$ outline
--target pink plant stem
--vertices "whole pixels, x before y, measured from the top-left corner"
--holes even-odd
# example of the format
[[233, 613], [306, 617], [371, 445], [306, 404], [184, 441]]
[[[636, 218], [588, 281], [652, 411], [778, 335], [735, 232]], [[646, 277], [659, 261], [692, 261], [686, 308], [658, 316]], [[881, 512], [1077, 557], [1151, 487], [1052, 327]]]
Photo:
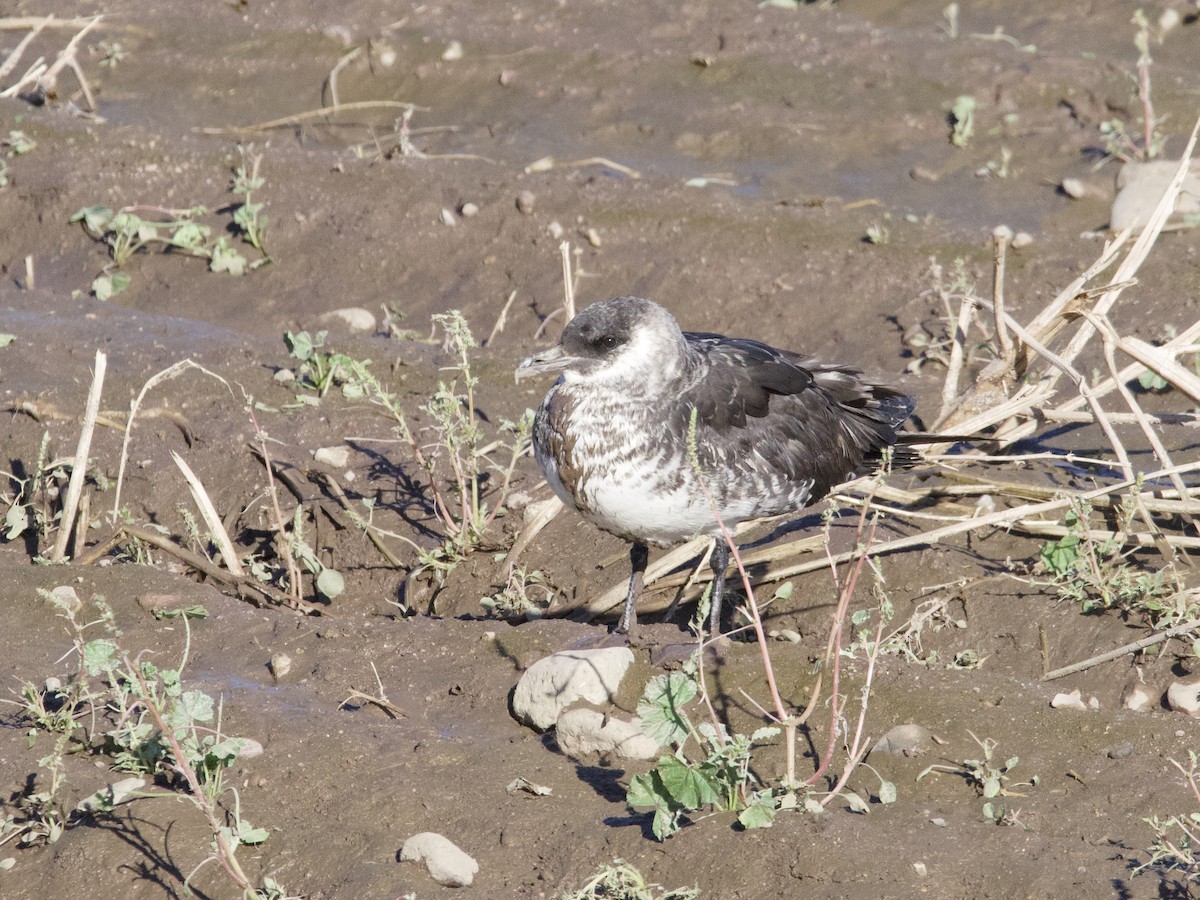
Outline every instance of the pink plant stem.
[[[253, 886], [241, 868], [225, 834], [212, 803], [204, 793], [195, 770], [188, 762], [186, 755], [172, 731], [165, 722], [156, 704], [142, 701], [171, 749], [176, 771], [183, 775], [190, 789], [192, 802], [205, 815], [217, 849], [215, 854], [218, 862], [238, 887], [248, 892], [253, 890]], [[138, 668], [132, 663], [127, 654], [123, 652], [122, 659], [127, 671], [137, 679], [143, 697], [154, 696]]]
[[865, 756], [867, 751], [862, 739], [878, 652], [878, 647], [882, 636], [883, 620], [882, 615], [878, 623], [873, 648], [868, 657], [868, 668], [862, 694], [862, 700], [853, 741], [848, 750], [848, 759], [845, 769], [830, 793], [820, 802], [824, 807], [841, 792], [851, 775]]
[[[803, 783], [806, 787], [816, 783], [829, 768], [835, 750], [838, 733], [838, 723], [845, 706], [845, 699], [839, 699], [841, 652], [844, 624], [850, 601], [855, 591], [859, 576], [866, 562], [867, 553], [864, 547], [849, 575], [841, 587], [831, 635], [831, 645], [827, 652], [831, 670], [831, 719], [829, 739], [825, 756], [815, 772]], [[860, 519], [856, 537], [861, 538], [865, 513]], [[874, 535], [874, 526], [870, 535]]]

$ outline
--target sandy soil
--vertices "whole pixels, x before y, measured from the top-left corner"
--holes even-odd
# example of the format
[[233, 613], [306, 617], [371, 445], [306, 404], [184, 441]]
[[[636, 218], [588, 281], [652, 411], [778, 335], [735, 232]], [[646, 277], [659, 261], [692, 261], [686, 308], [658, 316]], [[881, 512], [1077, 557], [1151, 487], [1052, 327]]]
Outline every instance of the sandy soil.
[[[923, 757], [869, 760], [899, 787], [896, 804], [782, 815], [771, 829], [745, 832], [726, 814], [703, 819], [661, 844], [624, 798], [630, 779], [648, 764], [570, 759], [510, 716], [509, 696], [523, 668], [541, 656], [604, 636], [605, 624], [552, 618], [516, 624], [486, 616], [478, 600], [502, 587], [516, 510], [439, 585], [409, 577], [419, 547], [435, 547], [439, 528], [417, 463], [379, 408], [334, 390], [317, 404], [296, 403], [284, 331], [330, 327], [329, 347], [362, 360], [400, 397], [419, 435], [430, 434], [426, 403], [452, 358], [427, 337], [433, 313], [461, 309], [478, 339], [488, 336], [513, 292], [505, 325], [473, 357], [484, 431], [536, 405], [546, 385], [512, 386], [515, 363], [561, 329], [561, 238], [576, 247], [580, 305], [621, 293], [655, 297], [691, 329], [740, 334], [860, 366], [902, 384], [934, 419], [943, 371], [932, 363], [911, 374], [906, 330], [941, 326], [929, 266], [962, 258], [973, 281], [990, 284], [990, 230], [1003, 223], [1034, 238], [1009, 260], [1008, 303], [1025, 320], [1097, 256], [1117, 166], [1094, 169], [1100, 121], [1138, 116], [1128, 75], [1136, 60], [1127, 4], [963, 3], [957, 38], [946, 34], [941, 1], [808, 4], [794, 10], [717, 2], [427, 4], [8, 2], [0, 16], [106, 14], [79, 52], [103, 121], [70, 112], [86, 105], [68, 71], [46, 105], [0, 99], [0, 137], [22, 130], [37, 147], [6, 158], [8, 186], [0, 189], [0, 332], [15, 335], [0, 351], [5, 498], [46, 459], [73, 455], [97, 349], [108, 356], [102, 423], [91, 449], [92, 548], [105, 543], [127, 405], [151, 375], [189, 357], [228, 383], [193, 370], [152, 390], [131, 439], [122, 504], [134, 521], [185, 541], [191, 500], [169, 454], [181, 453], [206, 484], [239, 549], [280, 572], [246, 396], [303, 498], [305, 538], [347, 584], [331, 603], [304, 582], [314, 616], [240, 600], [163, 551], [62, 567], [33, 563], [42, 547], [26, 535], [0, 545], [0, 676], [5, 697], [72, 670], [70, 633], [37, 591], [63, 585], [112, 603], [125, 647], [177, 664], [186, 641], [181, 621], [152, 618], [147, 596], [205, 605], [209, 617], [192, 623], [185, 683], [222, 698], [225, 730], [259, 740], [265, 752], [230, 769], [245, 817], [272, 835], [238, 857], [256, 883], [266, 874], [309, 898], [433, 897], [448, 892], [396, 854], [411, 833], [441, 831], [478, 860], [480, 873], [459, 897], [556, 897], [617, 857], [666, 887], [697, 886], [703, 898], [836, 897], [1187, 897], [1174, 875], [1134, 872], [1152, 838], [1143, 817], [1186, 811], [1189, 798], [1169, 760], [1197, 747], [1198, 723], [1163, 709], [1123, 711], [1118, 697], [1134, 671], [1128, 657], [1050, 685], [1039, 681], [1046, 661], [1058, 666], [1135, 640], [1147, 629], [1113, 614], [1085, 616], [1047, 589], [1016, 578], [1038, 554], [1038, 542], [995, 533], [881, 561], [899, 622], [930, 596], [948, 598], [947, 617], [921, 635], [938, 664], [882, 658], [867, 724], [871, 735], [915, 721], [945, 740]], [[142, 799], [73, 826], [53, 845], [0, 847], [0, 894], [10, 898], [183, 896], [183, 879], [209, 854], [207, 826], [187, 802]], [[150, 248], [124, 263], [130, 286], [103, 303], [89, 289], [112, 259], [70, 216], [88, 205], [212, 209], [200, 220], [255, 260], [232, 226], [230, 182], [240, 138], [260, 153], [270, 263], [240, 277], [210, 272], [205, 260]], [[1200, 268], [1195, 231], [1165, 235], [1114, 319], [1147, 341], [1196, 320]], [[523, 554], [556, 591], [556, 610], [578, 606], [622, 580], [624, 545], [564, 513]], [[768, 628], [797, 630], [802, 641], [773, 646], [785, 700], [803, 704], [828, 631], [834, 587], [817, 572], [771, 609]], [[1156, 107], [1174, 155], [1196, 114], [1200, 25], [1180, 4], [1184, 23], [1153, 47]], [[957, 776], [915, 778], [930, 763], [979, 756], [972, 733], [1020, 760], [1013, 780], [1039, 782], [1008, 800], [1016, 819], [1005, 827], [985, 819], [977, 791]], [[30, 747], [17, 705], [0, 717], [0, 815], [22, 816], [22, 798], [45, 787], [46, 734]], [[739, 690], [764, 698], [755, 648], [736, 644], [716, 669], [719, 704], [739, 731], [763, 721]], [[354, 503], [367, 497], [401, 567], [387, 562], [336, 504], [322, 473], [335, 475]], [[405, 136], [394, 133], [399, 108], [378, 106], [238, 132], [332, 102], [330, 72], [357, 46], [334, 80], [339, 102], [400, 101], [416, 105]], [[116, 779], [103, 752], [66, 758], [65, 807]], [[1187, 645], [1175, 643], [1141, 665], [1156, 690], [1197, 664]], [[975, 136], [966, 149], [950, 145], [949, 106], [965, 93], [977, 98]], [[379, 327], [357, 335], [320, 318], [345, 306], [371, 310]], [[1043, 435], [1041, 444], [1106, 453], [1101, 435], [1085, 429]], [[198, 896], [231, 897], [238, 892], [209, 864], [191, 882]], [[1051, 696], [1076, 687], [1100, 704], [1090, 712], [1050, 710]], [[514, 487], [535, 501], [548, 495], [530, 459], [520, 461]], [[818, 711], [800, 765], [811, 773], [828, 733]], [[382, 687], [402, 717], [346, 698]], [[53, 56], [73, 32], [48, 30], [28, 53]], [[350, 454], [336, 469], [313, 460], [314, 449], [346, 445]], [[1172, 450], [1195, 454], [1194, 431], [1165, 429]], [[518, 776], [552, 788], [550, 797], [505, 792]], [[776, 745], [754, 758], [762, 778], [779, 777]], [[687, 640], [682, 625], [652, 625], [652, 643]], [[945, 665], [968, 648], [985, 661], [973, 670]], [[267, 664], [279, 652], [293, 658], [291, 673], [276, 679]], [[850, 785], [871, 797], [879, 782], [863, 768]], [[1065, 177], [1082, 180], [1087, 193], [1073, 200], [1058, 189]], [[640, 649], [634, 679], [653, 674], [649, 651]], [[384, 310], [419, 339], [387, 333]], [[23, 32], [0, 31], [0, 60]], [[847, 663], [851, 684], [862, 684], [862, 658]], [[299, 501], [281, 490], [289, 522]]]

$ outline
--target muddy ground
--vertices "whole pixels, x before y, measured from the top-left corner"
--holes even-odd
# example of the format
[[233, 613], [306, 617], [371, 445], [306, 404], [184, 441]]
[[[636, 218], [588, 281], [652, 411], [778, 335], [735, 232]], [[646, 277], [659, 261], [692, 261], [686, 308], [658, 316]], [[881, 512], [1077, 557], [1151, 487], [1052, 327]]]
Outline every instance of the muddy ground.
[[[270, 874], [294, 893], [316, 898], [434, 897], [451, 892], [396, 855], [409, 834], [438, 830], [479, 860], [479, 875], [460, 897], [553, 897], [582, 884], [599, 865], [621, 857], [666, 887], [696, 886], [702, 897], [1174, 897], [1188, 895], [1177, 875], [1134, 872], [1152, 839], [1143, 817], [1187, 811], [1189, 797], [1169, 761], [1198, 746], [1198, 723], [1160, 708], [1130, 713], [1118, 701], [1134, 670], [1129, 656], [1050, 685], [1042, 671], [1144, 636], [1143, 622], [1082, 612], [1020, 574], [1038, 554], [1039, 542], [997, 533], [880, 561], [899, 622], [930, 596], [952, 601], [921, 637], [937, 664], [882, 658], [867, 725], [871, 735], [914, 721], [945, 739], [923, 757], [869, 760], [898, 785], [898, 802], [858, 815], [835, 803], [824, 815], [783, 814], [772, 828], [745, 833], [727, 815], [705, 818], [660, 844], [623, 796], [644, 763], [570, 759], [509, 715], [509, 695], [524, 666], [549, 652], [593, 641], [606, 625], [551, 618], [516, 625], [487, 616], [478, 602], [506, 580], [500, 554], [520, 518], [515, 509], [439, 588], [408, 573], [439, 535], [420, 467], [378, 407], [334, 389], [317, 404], [297, 403], [284, 331], [331, 327], [330, 347], [371, 364], [402, 401], [422, 440], [434, 440], [423, 406], [451, 358], [429, 336], [431, 314], [458, 308], [482, 341], [515, 291], [504, 325], [473, 356], [485, 432], [535, 406], [545, 385], [513, 387], [513, 366], [561, 329], [561, 238], [575, 247], [580, 305], [624, 292], [657, 298], [689, 329], [741, 334], [857, 365], [902, 384], [934, 419], [944, 370], [932, 363], [913, 373], [905, 331], [941, 328], [930, 263], [963, 259], [971, 279], [990, 291], [990, 231], [1001, 223], [1033, 237], [1009, 262], [1008, 304], [1026, 320], [1098, 255], [1117, 164], [1095, 170], [1102, 120], [1135, 121], [1132, 3], [964, 2], [953, 37], [939, 1], [759, 6], [753, 2], [424, 4], [36, 2], [0, 0], [0, 16], [106, 16], [78, 54], [102, 120], [71, 113], [87, 106], [68, 70], [45, 105], [0, 99], [0, 135], [22, 130], [37, 147], [5, 157], [8, 185], [0, 189], [0, 331], [15, 338], [0, 350], [1, 442], [9, 501], [40, 460], [73, 455], [97, 349], [108, 355], [102, 421], [91, 449], [92, 548], [107, 540], [124, 410], [151, 375], [190, 357], [229, 385], [194, 370], [152, 389], [131, 438], [122, 502], [132, 520], [185, 542], [192, 503], [169, 453], [180, 453], [206, 484], [242, 555], [254, 554], [278, 577], [263, 467], [248, 447], [254, 433], [245, 398], [305, 497], [305, 538], [347, 584], [333, 602], [304, 589], [316, 615], [249, 604], [160, 550], [135, 564], [127, 551], [83, 567], [34, 564], [47, 547], [26, 534], [0, 545], [0, 676], [4, 696], [73, 670], [68, 629], [37, 591], [65, 584], [111, 602], [127, 649], [177, 664], [186, 639], [180, 620], [156, 620], [143, 608], [155, 594], [208, 609], [192, 626], [185, 682], [222, 698], [225, 730], [259, 740], [265, 751], [229, 771], [245, 818], [271, 836], [238, 856], [255, 883]], [[3, 897], [175, 897], [209, 848], [204, 820], [186, 802], [141, 798], [107, 816], [80, 819], [53, 845], [0, 847]], [[209, 207], [201, 221], [256, 260], [230, 223], [238, 140], [260, 153], [270, 263], [238, 277], [208, 271], [207, 261], [151, 247], [123, 264], [129, 287], [102, 303], [89, 288], [113, 260], [70, 216], [85, 206]], [[1151, 341], [1195, 320], [1200, 281], [1196, 231], [1165, 235], [1113, 317], [1124, 331]], [[583, 603], [622, 580], [623, 544], [563, 513], [524, 554], [551, 583], [559, 610]], [[1175, 156], [1200, 106], [1200, 25], [1187, 3], [1147, 5], [1152, 24], [1172, 4], [1183, 21], [1152, 48], [1156, 110]], [[768, 628], [797, 630], [801, 643], [773, 645], [785, 700], [802, 705], [825, 641], [834, 591], [827, 573], [812, 574], [770, 610]], [[914, 777], [932, 762], [978, 757], [972, 733], [1020, 759], [1008, 825], [987, 821], [977, 792], [957, 776]], [[10, 704], [0, 720], [0, 802], [20, 821], [24, 797], [45, 787], [49, 735], [27, 746], [28, 724]], [[762, 724], [738, 686], [766, 702], [753, 648], [736, 644], [714, 673], [721, 707], [740, 731]], [[366, 497], [400, 567], [385, 560], [335, 503], [319, 472], [335, 475], [354, 503]], [[67, 757], [64, 808], [118, 777], [99, 753]], [[394, 129], [399, 108], [373, 106], [242, 133], [237, 130], [330, 104], [398, 100], [416, 105], [404, 135]], [[1185, 641], [1140, 662], [1155, 689], [1196, 664]], [[949, 106], [964, 94], [977, 98], [974, 136], [965, 149], [950, 144]], [[1101, 435], [1082, 428], [1045, 434], [1039, 446], [1107, 452]], [[320, 317], [345, 306], [375, 313], [375, 332], [353, 335]], [[191, 880], [200, 897], [237, 895], [213, 864]], [[521, 459], [513, 486], [536, 501], [548, 495], [532, 462]], [[1099, 710], [1051, 711], [1051, 696], [1077, 687]], [[74, 31], [49, 29], [28, 52], [52, 58]], [[1195, 431], [1164, 429], [1164, 439], [1183, 459], [1196, 448]], [[350, 456], [335, 469], [313, 460], [316, 448], [346, 445]], [[802, 749], [824, 748], [828, 724], [819, 710]], [[505, 792], [518, 776], [553, 789], [549, 797]], [[778, 746], [755, 757], [760, 777], [778, 778]], [[404, 716], [347, 697], [381, 690]], [[687, 640], [682, 624], [654, 624], [657, 643]], [[879, 782], [864, 768], [850, 784], [872, 798]], [[974, 670], [946, 666], [964, 649], [985, 660]], [[293, 669], [276, 680], [267, 664], [282, 652]], [[0, 31], [0, 60], [25, 32]], [[1064, 195], [1063, 178], [1083, 181], [1082, 198]], [[639, 649], [638, 678], [652, 673], [648, 651]], [[289, 522], [298, 501], [280, 489]], [[861, 684], [862, 657], [846, 664]]]

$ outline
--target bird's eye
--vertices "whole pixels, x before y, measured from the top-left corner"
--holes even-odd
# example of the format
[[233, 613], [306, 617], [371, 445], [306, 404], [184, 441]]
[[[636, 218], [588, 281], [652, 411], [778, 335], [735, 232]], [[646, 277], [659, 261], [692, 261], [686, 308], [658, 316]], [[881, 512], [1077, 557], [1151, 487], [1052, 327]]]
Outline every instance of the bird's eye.
[[610, 334], [603, 336], [600, 340], [600, 344], [606, 349], [612, 349], [616, 346], [618, 342], [616, 337]]

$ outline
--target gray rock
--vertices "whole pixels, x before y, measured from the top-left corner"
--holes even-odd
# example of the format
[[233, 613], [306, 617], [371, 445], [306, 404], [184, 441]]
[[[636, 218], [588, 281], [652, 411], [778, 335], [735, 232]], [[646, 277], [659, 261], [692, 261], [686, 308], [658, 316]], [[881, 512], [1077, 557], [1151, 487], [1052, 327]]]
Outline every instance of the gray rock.
[[349, 460], [350, 448], [344, 445], [319, 448], [313, 452], [314, 461], [335, 468], [344, 468], [347, 464]]
[[873, 748], [872, 753], [879, 752], [905, 756], [916, 756], [921, 755], [931, 749], [934, 738], [933, 733], [925, 726], [910, 723], [895, 726], [879, 739]]
[[[1145, 226], [1179, 166], [1179, 161], [1156, 160], [1148, 163], [1126, 163], [1117, 175], [1118, 193], [1111, 208], [1109, 227], [1116, 232], [1128, 227], [1139, 228]], [[1175, 204], [1174, 217], [1200, 214], [1200, 163], [1193, 160]]]
[[618, 688], [621, 680], [635, 659], [632, 651], [625, 646], [555, 653], [536, 662], [523, 674], [515, 689], [512, 703], [515, 716], [522, 723], [543, 731], [554, 725], [562, 711], [580, 700], [594, 704], [606, 704]]
[[1167, 702], [1170, 709], [1195, 717], [1200, 717], [1200, 673], [1172, 682], [1167, 691]]
[[431, 877], [441, 885], [453, 887], [470, 886], [479, 868], [477, 861], [441, 834], [430, 832], [424, 832], [412, 836], [405, 841], [400, 853], [400, 861], [423, 861]]
[[625, 720], [613, 716], [605, 717], [601, 712], [587, 708], [576, 708], [563, 711], [556, 722], [555, 735], [560, 749], [569, 756], [576, 758], [601, 754], [613, 754], [619, 758], [649, 760], [657, 759], [661, 750], [660, 745], [643, 730], [641, 720], [637, 717]]

